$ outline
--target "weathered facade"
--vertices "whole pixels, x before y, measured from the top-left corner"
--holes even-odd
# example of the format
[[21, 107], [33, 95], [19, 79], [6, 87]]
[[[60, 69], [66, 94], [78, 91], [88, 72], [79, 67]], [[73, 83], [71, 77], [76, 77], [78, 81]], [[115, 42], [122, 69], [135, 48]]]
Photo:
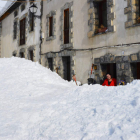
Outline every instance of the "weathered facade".
[[[40, 45], [41, 25], [41, 19], [31, 17], [31, 12], [30, 14], [29, 8], [31, 5], [31, 3], [27, 0], [27, 1], [20, 3], [19, 2], [12, 4], [11, 5], [7, 11], [1, 15], [1, 23], [2, 27], [1, 38], [1, 57], [13, 57], [11, 56], [23, 57], [30, 60], [35, 61], [39, 61], [40, 59]], [[36, 4], [38, 8], [36, 15], [41, 15], [41, 2], [37, 1]], [[7, 14], [8, 15], [3, 18], [2, 17]]]
[[[58, 69], [58, 74], [65, 79], [66, 70], [70, 75], [76, 74], [76, 78], [83, 83], [87, 83], [88, 75], [91, 68], [92, 64], [96, 64], [97, 68], [95, 71], [95, 78], [97, 82], [101, 84], [106, 72], [110, 71], [117, 80], [118, 83], [121, 80], [125, 80], [126, 82], [130, 82], [134, 79], [139, 79], [140, 45], [139, 41], [140, 35], [139, 13], [140, 5], [138, 0], [87, 0], [49, 0], [43, 4], [42, 32], [44, 33], [44, 39], [42, 45], [42, 52], [41, 50], [42, 57], [41, 59], [42, 65], [49, 67], [48, 58], [52, 58], [53, 70]], [[68, 43], [65, 43], [66, 36], [65, 31], [65, 17], [67, 16], [65, 12], [67, 9], [69, 12], [68, 18], [69, 26], [67, 29], [69, 32], [68, 36], [69, 40]], [[100, 2], [104, 2], [106, 5], [106, 9], [104, 13], [107, 15], [103, 17], [105, 19], [100, 19], [99, 8], [101, 4]], [[48, 18], [52, 16], [53, 12], [53, 35], [49, 37], [49, 22]], [[70, 64], [69, 63], [66, 65], [64, 57], [67, 57], [67, 62], [70, 57]], [[68, 65], [70, 65], [69, 72], [67, 71]], [[105, 24], [102, 27], [101, 22]], [[100, 20], [104, 20], [105, 20], [105, 23]]]

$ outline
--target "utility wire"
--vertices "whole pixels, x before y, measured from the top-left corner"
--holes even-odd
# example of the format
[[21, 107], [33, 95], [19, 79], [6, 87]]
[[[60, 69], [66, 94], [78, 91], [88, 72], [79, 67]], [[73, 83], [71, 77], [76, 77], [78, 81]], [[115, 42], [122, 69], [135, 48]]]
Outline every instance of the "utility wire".
[[[122, 44], [115, 45], [109, 46], [98, 47], [94, 48], [80, 49], [66, 49], [64, 50], [75, 51], [89, 51], [101, 49], [107, 48], [120, 47], [125, 47], [123, 46], [128, 47], [131, 45], [136, 45], [140, 44], [140, 42], [138, 42], [136, 43]], [[51, 51], [46, 53], [40, 54], [42, 55], [50, 53], [59, 53], [65, 51], [63, 50], [59, 50], [61, 51], [57, 51], [55, 52]]]

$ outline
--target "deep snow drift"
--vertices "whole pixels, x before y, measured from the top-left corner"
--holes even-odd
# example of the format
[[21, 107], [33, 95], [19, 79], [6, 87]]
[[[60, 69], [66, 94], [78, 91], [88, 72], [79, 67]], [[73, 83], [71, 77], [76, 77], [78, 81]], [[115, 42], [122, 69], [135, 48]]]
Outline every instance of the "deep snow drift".
[[32, 62], [24, 59], [16, 58], [10, 58], [8, 59], [4, 58], [0, 60], [0, 140], [140, 140], [140, 81], [135, 81], [130, 84], [126, 86], [110, 87], [103, 87], [99, 85], [85, 85], [80, 87], [76, 86], [72, 83], [65, 81], [55, 73], [43, 67], [37, 63]]

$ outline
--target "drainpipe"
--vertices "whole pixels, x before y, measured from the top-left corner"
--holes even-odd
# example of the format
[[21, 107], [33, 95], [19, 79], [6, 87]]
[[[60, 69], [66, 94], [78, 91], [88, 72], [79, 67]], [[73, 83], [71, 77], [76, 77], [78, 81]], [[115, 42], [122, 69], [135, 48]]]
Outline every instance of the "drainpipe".
[[41, 11], [40, 24], [40, 65], [41, 63], [41, 51], [42, 39], [42, 22], [43, 10], [43, 1], [41, 0]]

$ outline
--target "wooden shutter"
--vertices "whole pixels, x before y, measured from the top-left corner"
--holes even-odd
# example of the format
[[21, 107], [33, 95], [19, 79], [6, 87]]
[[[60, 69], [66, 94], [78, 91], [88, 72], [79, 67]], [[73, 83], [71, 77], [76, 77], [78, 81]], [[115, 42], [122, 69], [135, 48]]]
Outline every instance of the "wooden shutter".
[[20, 45], [26, 44], [25, 43], [25, 28], [26, 22], [26, 18], [25, 18], [21, 20], [20, 23]]
[[17, 21], [15, 21], [14, 24], [14, 39], [16, 39], [17, 33]]
[[29, 21], [30, 25], [30, 31], [33, 31], [34, 29], [34, 13], [33, 15], [30, 11]]
[[68, 44], [69, 42], [69, 9], [65, 9], [67, 10], [64, 10], [64, 44]]
[[53, 17], [49, 17], [49, 36], [53, 36]]

